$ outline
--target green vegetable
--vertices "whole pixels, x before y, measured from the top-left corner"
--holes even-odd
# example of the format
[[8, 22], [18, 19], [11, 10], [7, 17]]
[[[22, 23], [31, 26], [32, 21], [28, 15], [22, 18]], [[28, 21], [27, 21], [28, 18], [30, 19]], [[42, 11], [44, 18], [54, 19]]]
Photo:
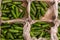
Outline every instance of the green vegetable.
[[16, 13], [17, 19], [19, 16], [19, 10], [17, 6], [16, 8]]
[[7, 1], [9, 0], [3, 0], [2, 3], [8, 3], [13, 1], [11, 0]]
[[1, 40], [6, 40], [3, 38], [1, 38]]
[[35, 18], [31, 12], [30, 14], [31, 18], [34, 19], [35, 19]]
[[44, 17], [45, 11], [42, 7], [41, 10], [41, 15], [43, 15]]
[[[51, 26], [51, 25], [45, 22], [37, 22], [33, 24], [32, 24], [30, 33], [31, 37], [41, 38], [39, 37], [47, 38], [47, 40], [50, 39], [50, 33], [48, 32]], [[48, 30], [48, 31], [47, 32], [47, 30]]]
[[36, 10], [36, 8], [33, 2], [31, 5], [31, 7], [35, 12]]
[[9, 31], [13, 33], [18, 32], [20, 31], [17, 30], [9, 29]]
[[13, 4], [17, 5], [21, 5], [23, 3], [21, 2], [15, 2], [17, 1], [13, 2]]
[[23, 30], [23, 28], [16, 25], [13, 25], [16, 30]]
[[9, 38], [14, 39], [14, 38], [11, 33], [6, 34], [8, 35], [7, 38]]
[[27, 9], [26, 8], [20, 5], [18, 5], [19, 8], [23, 10]]
[[11, 11], [7, 10], [2, 10], [2, 13], [9, 13]]
[[17, 18], [15, 14], [14, 10], [11, 10], [12, 14], [14, 18]]
[[47, 4], [45, 3], [40, 2], [41, 6], [45, 9], [47, 9]]
[[34, 16], [35, 14], [36, 13], [32, 7], [31, 6], [31, 11], [33, 14]]
[[[37, 20], [41, 18], [43, 15], [44, 17], [45, 12], [46, 12], [48, 7], [47, 3], [40, 1], [32, 1], [31, 4], [30, 9], [30, 13], [31, 15], [30, 15], [33, 20]], [[34, 15], [32, 15], [32, 14], [33, 14]]]
[[9, 20], [9, 18], [7, 17], [1, 17], [2, 20]]
[[40, 15], [40, 10], [37, 10], [37, 11], [36, 15], [35, 15], [37, 19], [40, 19], [41, 13]]
[[25, 12], [25, 11], [21, 13], [20, 18], [22, 18], [24, 16]]

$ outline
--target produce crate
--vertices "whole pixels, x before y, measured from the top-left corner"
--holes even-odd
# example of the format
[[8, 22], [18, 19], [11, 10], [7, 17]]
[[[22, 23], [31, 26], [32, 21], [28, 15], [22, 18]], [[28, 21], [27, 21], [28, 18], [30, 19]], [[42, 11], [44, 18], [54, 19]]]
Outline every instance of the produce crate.
[[60, 40], [60, 25], [59, 27], [60, 23], [60, 1], [58, 0], [0, 0], [0, 40]]

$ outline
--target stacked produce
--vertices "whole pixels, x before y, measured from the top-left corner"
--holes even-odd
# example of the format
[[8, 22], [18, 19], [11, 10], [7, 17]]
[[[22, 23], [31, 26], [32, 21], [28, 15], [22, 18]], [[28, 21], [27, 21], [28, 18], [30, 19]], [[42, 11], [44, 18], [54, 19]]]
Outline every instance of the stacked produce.
[[[14, 19], [18, 19], [19, 18], [20, 19], [24, 17], [26, 12], [26, 8], [23, 6], [21, 5], [25, 2], [21, 1], [17, 2], [19, 1], [15, 1], [9, 0], [10, 1], [6, 0], [2, 0], [2, 11], [1, 9], [2, 12], [1, 19], [5, 21]], [[2, 23], [0, 27], [1, 29], [1, 35], [0, 35], [2, 40], [24, 40], [23, 35], [23, 27], [24, 25], [19, 22], [20, 23], [15, 23], [17, 22], [13, 23]], [[50, 40], [50, 32], [51, 24], [46, 22], [37, 22], [31, 25], [31, 29], [30, 33], [31, 37], [35, 37], [38, 38], [42, 37], [43, 38], [47, 38], [47, 40]], [[44, 17], [44, 15], [46, 12], [49, 6], [48, 5], [46, 2], [38, 1], [32, 1], [30, 7], [30, 15], [33, 20], [39, 20], [43, 15]]]
[[60, 20], [60, 2], [58, 5], [58, 17]]
[[50, 34], [49, 30], [50, 32], [50, 27], [51, 27], [49, 23], [45, 22], [37, 22], [34, 24], [32, 24], [31, 30], [30, 35], [31, 33], [31, 37], [36, 37], [37, 38], [42, 37], [43, 38], [47, 38], [47, 40], [50, 39]]
[[0, 37], [1, 35], [1, 40], [16, 40], [14, 39], [19, 40], [23, 40], [23, 24], [19, 23], [13, 23], [11, 24], [5, 23], [1, 25], [1, 33]]
[[18, 18], [22, 18], [24, 16], [25, 12], [25, 10], [26, 8], [22, 6], [23, 2], [21, 0], [20, 2], [16, 1], [18, 2], [14, 1], [14, 2], [11, 0], [7, 1], [9, 0], [3, 0], [2, 3], [2, 18], [0, 19], [5, 20], [14, 19]]
[[[47, 38], [47, 40], [51, 39], [50, 38], [50, 34], [49, 31], [51, 26], [50, 25], [49, 23], [45, 22], [37, 22], [33, 24], [32, 25], [30, 33], [31, 37], [36, 37], [37, 38], [42, 37], [43, 38]], [[38, 1], [33, 1], [31, 4], [30, 11], [30, 15], [33, 20], [35, 20], [40, 19], [43, 15], [44, 17], [44, 15], [46, 12], [49, 6], [48, 5], [46, 2]]]
[[[15, 2], [17, 1], [7, 0], [2, 0], [2, 11], [1, 9], [2, 13], [1, 19], [5, 21], [8, 20], [16, 19], [21, 18], [23, 17], [25, 13], [25, 9], [26, 9], [23, 5], [22, 7], [23, 2], [21, 1], [17, 2], [19, 1]], [[23, 24], [19, 23], [2, 23], [0, 27], [1, 29], [1, 36], [0, 34], [1, 40], [23, 40]]]
[[[58, 17], [60, 20], [60, 2], [58, 5]], [[60, 25], [58, 28], [58, 39], [60, 40]]]
[[60, 40], [60, 25], [58, 28], [58, 39]]
[[43, 15], [44, 17], [44, 15], [46, 12], [48, 7], [49, 7], [47, 3], [40, 1], [32, 1], [30, 9], [30, 12], [31, 18], [35, 20], [36, 19], [40, 19]]

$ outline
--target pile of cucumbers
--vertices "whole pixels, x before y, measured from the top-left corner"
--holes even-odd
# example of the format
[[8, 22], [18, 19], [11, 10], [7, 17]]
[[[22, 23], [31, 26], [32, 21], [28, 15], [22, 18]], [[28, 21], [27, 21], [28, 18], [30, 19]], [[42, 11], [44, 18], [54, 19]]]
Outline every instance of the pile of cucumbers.
[[22, 7], [23, 2], [22, 1], [18, 1], [6, 0], [2, 0], [2, 5], [1, 3], [2, 7], [1, 5], [2, 9], [1, 12], [2, 10], [2, 15], [1, 19], [4, 20], [8, 20], [13, 19], [22, 18], [24, 16], [26, 8], [23, 6]]
[[60, 20], [60, 2], [58, 5], [58, 17]]
[[45, 22], [37, 22], [33, 24], [32, 25], [30, 33], [31, 37], [36, 37], [37, 38], [42, 37], [43, 38], [47, 38], [47, 40], [50, 39], [50, 31], [49, 33], [51, 25], [49, 23]]
[[58, 33], [57, 36], [58, 34], [58, 39], [60, 40], [60, 25], [58, 28]]
[[30, 10], [30, 14], [31, 18], [35, 20], [36, 19], [40, 19], [43, 15], [44, 17], [44, 15], [46, 12], [48, 7], [49, 7], [47, 3], [43, 1], [32, 1], [31, 3]]
[[[60, 20], [60, 3], [58, 3], [58, 17]], [[58, 39], [60, 40], [60, 25], [58, 28]]]
[[[22, 6], [23, 2], [21, 0], [20, 2], [16, 1], [8, 0], [10, 1], [6, 0], [2, 0], [2, 5], [1, 3], [2, 7], [1, 5], [2, 9], [1, 12], [2, 10], [2, 14], [1, 19], [4, 20], [8, 20], [20, 18], [23, 18], [26, 10], [26, 8]], [[1, 29], [1, 35], [0, 35], [2, 40], [24, 40], [23, 35], [23, 24], [19, 23], [2, 23], [0, 27]], [[31, 27], [32, 25], [30, 33], [31, 37], [36, 37], [37, 38], [42, 37], [43, 38], [47, 38], [47, 40], [51, 39], [50, 38], [50, 33], [49, 32], [51, 25], [49, 23], [45, 22], [37, 22], [33, 24], [32, 23]], [[48, 4], [44, 3], [46, 2], [38, 1], [32, 1], [30, 7], [30, 15], [33, 20], [39, 19], [43, 16], [44, 16], [45, 12], [46, 13], [48, 6], [49, 8]]]
[[1, 40], [24, 40], [23, 35], [23, 24], [19, 23], [15, 23], [7, 24], [9, 23], [5, 23], [0, 26], [1, 30], [1, 36], [0, 34]]
[[[51, 39], [50, 38], [50, 33], [48, 32], [50, 29], [51, 25], [49, 23], [45, 22], [36, 22], [34, 25], [33, 23], [31, 29], [30, 33], [31, 37], [36, 37], [37, 38], [42, 37], [43, 38], [47, 38], [47, 40]], [[30, 7], [30, 15], [33, 20], [37, 20], [41, 18], [43, 15], [44, 17], [44, 15], [46, 12], [48, 8], [49, 7], [47, 3], [43, 1], [32, 1]]]

